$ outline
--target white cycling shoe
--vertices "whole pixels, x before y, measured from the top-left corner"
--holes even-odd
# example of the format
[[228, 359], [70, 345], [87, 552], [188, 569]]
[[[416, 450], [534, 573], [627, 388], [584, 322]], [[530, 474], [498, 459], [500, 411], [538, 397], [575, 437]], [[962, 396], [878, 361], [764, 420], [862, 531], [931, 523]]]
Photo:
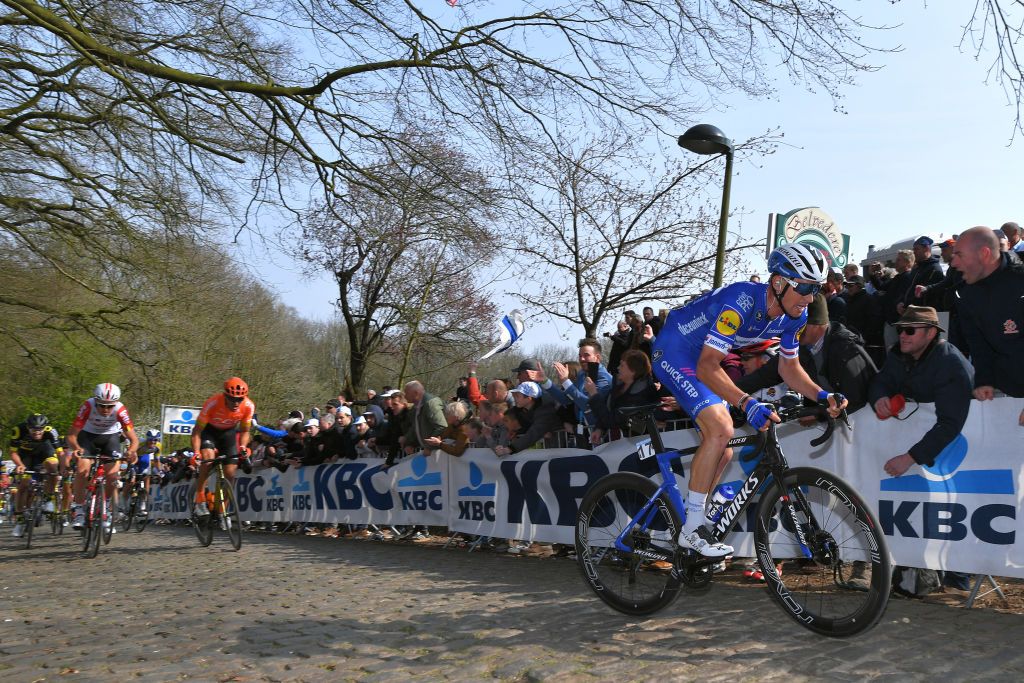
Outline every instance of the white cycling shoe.
[[703, 525], [691, 532], [681, 531], [677, 541], [680, 548], [691, 550], [705, 557], [723, 557], [734, 554], [734, 547], [715, 541], [711, 532], [707, 527]]

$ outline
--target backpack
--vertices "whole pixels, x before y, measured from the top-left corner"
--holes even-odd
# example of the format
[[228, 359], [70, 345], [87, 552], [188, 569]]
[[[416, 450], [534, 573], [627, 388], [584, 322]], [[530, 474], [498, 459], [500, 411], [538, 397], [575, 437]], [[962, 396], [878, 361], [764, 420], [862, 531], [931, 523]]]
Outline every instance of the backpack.
[[940, 589], [942, 582], [938, 570], [896, 566], [893, 573], [892, 588], [894, 592], [907, 597], [922, 598]]

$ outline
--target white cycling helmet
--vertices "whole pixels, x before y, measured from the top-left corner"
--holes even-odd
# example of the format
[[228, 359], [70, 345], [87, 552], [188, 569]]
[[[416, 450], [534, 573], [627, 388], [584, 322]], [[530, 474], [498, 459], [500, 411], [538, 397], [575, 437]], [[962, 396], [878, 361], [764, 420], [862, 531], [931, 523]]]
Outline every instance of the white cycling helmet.
[[121, 392], [117, 385], [110, 383], [102, 383], [97, 385], [94, 391], [94, 397], [99, 404], [112, 405], [119, 401]]
[[789, 243], [776, 248], [770, 255], [768, 261], [768, 271], [792, 279], [807, 280], [823, 284], [826, 280], [829, 268], [827, 261], [819, 249], [807, 244], [797, 243]]

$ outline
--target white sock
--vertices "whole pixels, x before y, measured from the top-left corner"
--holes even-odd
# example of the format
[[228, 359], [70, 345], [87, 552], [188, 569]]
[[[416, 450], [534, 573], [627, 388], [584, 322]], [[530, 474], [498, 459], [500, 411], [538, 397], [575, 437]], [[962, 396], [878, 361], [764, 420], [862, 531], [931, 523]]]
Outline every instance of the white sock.
[[683, 532], [689, 533], [706, 523], [705, 506], [708, 494], [705, 492], [698, 492], [690, 490], [688, 492], [685, 504], [686, 520], [683, 525]]

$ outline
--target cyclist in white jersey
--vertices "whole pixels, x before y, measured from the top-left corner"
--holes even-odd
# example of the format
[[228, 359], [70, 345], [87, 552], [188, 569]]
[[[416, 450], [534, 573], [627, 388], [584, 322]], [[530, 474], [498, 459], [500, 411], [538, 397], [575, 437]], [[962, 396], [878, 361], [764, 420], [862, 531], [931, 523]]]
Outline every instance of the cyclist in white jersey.
[[[121, 391], [115, 384], [103, 383], [94, 388], [94, 396], [83, 403], [67, 436], [68, 447], [78, 455], [73, 495], [73, 528], [81, 528], [84, 524], [84, 509], [86, 482], [95, 454], [110, 456], [120, 453], [120, 438], [123, 432], [129, 443], [126, 455], [129, 462], [134, 464], [139, 444], [127, 409], [119, 400]], [[109, 467], [106, 472], [106, 496], [111, 499], [111, 510], [116, 509], [116, 495], [119, 472], [118, 467]], [[113, 519], [108, 519], [103, 523], [112, 525]]]

